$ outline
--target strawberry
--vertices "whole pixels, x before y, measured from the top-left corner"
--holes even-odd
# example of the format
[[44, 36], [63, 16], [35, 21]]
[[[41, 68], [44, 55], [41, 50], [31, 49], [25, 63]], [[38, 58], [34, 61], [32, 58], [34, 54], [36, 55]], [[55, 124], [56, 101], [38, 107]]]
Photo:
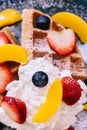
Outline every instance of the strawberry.
[[75, 129], [71, 126], [67, 129], [65, 130], [73, 130]]
[[11, 42], [10, 41], [7, 36], [4, 32], [0, 32], [0, 45], [6, 44]]
[[47, 39], [48, 43], [52, 49], [61, 55], [67, 55], [71, 54], [74, 50], [76, 46], [76, 38], [74, 32], [70, 29], [65, 29], [59, 32], [55, 31], [52, 31], [52, 30], [48, 32]]
[[68, 105], [72, 105], [78, 101], [81, 96], [81, 92], [82, 90], [79, 84], [76, 80], [71, 77], [67, 76], [66, 76], [61, 79], [61, 80], [63, 88], [63, 101]]
[[27, 111], [25, 103], [20, 99], [13, 97], [8, 96], [4, 96], [2, 101], [1, 105], [10, 118], [14, 121], [20, 124], [25, 122], [26, 118]]
[[14, 78], [13, 75], [8, 67], [3, 64], [0, 64], [0, 92], [1, 94], [5, 92], [6, 92], [6, 88], [7, 84], [11, 82], [11, 80], [12, 82]]

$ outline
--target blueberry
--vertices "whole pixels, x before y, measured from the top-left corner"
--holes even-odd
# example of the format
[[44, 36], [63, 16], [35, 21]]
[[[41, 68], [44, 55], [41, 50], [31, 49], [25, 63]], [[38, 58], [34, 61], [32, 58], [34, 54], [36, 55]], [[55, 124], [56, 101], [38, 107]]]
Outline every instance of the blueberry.
[[40, 29], [47, 30], [49, 29], [50, 25], [50, 19], [46, 16], [39, 16], [36, 21], [36, 27]]
[[35, 73], [34, 74], [32, 77], [32, 82], [33, 82], [35, 86], [39, 87], [43, 87], [47, 85], [48, 81], [48, 77], [46, 73], [42, 71], [38, 71]]

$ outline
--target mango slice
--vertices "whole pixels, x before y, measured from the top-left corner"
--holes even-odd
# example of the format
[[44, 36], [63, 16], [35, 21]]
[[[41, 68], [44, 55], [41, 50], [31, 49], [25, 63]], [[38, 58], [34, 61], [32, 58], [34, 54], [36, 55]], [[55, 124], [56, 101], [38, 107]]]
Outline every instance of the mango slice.
[[0, 27], [1, 27], [13, 24], [17, 22], [22, 20], [22, 16], [21, 16], [20, 12], [15, 9], [9, 8], [6, 9], [0, 12]]
[[87, 103], [86, 103], [84, 104], [83, 105], [83, 109], [87, 111]]
[[48, 94], [47, 94], [45, 102], [43, 104], [39, 110], [34, 116], [32, 119], [33, 123], [34, 122], [40, 123], [48, 121], [55, 113], [55, 111], [56, 113], [62, 101], [62, 86], [61, 82], [58, 78], [56, 79], [55, 80], [52, 84], [48, 91]]
[[26, 50], [22, 47], [18, 45], [12, 44], [3, 44], [5, 45], [0, 45], [0, 63], [7, 61], [14, 61], [19, 63], [24, 64], [28, 61], [28, 54]]
[[87, 23], [81, 18], [75, 14], [68, 12], [60, 12], [55, 14], [51, 17], [56, 21], [56, 22], [62, 24], [63, 26], [71, 28], [74, 32], [76, 32], [78, 36], [82, 42], [83, 43], [87, 43]]

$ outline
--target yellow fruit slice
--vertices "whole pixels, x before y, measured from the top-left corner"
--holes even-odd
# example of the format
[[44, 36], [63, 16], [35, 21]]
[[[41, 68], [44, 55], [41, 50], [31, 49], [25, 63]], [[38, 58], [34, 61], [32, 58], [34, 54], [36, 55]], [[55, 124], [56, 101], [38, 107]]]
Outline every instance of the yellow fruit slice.
[[22, 20], [22, 16], [21, 16], [20, 12], [15, 9], [8, 8], [0, 12], [0, 27], [3, 27], [4, 26], [13, 24], [21, 20]]
[[86, 103], [83, 105], [83, 109], [86, 110], [87, 110], [87, 103]]
[[41, 108], [39, 110], [34, 116], [32, 120], [34, 122], [40, 123], [48, 121], [55, 113], [58, 109], [62, 101], [62, 86], [61, 82], [58, 78], [56, 79], [55, 80], [48, 91], [48, 93], [45, 101]]
[[0, 45], [0, 63], [7, 61], [14, 61], [19, 63], [24, 64], [28, 61], [28, 54], [26, 50], [22, 47], [18, 45], [12, 44], [3, 44], [5, 45]]
[[76, 15], [72, 13], [68, 12], [61, 12], [54, 14], [52, 17], [56, 22], [62, 24], [63, 26], [71, 28], [75, 33], [77, 33], [78, 36], [82, 42], [83, 43], [87, 43], [87, 24], [83, 19]]

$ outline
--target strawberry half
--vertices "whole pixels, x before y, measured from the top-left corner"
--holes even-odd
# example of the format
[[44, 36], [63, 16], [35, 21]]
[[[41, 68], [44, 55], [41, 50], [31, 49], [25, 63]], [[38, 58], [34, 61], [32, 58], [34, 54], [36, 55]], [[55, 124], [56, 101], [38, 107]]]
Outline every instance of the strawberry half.
[[14, 121], [18, 123], [20, 123], [20, 124], [25, 122], [26, 118], [27, 111], [25, 103], [20, 99], [8, 96], [4, 96], [2, 101], [1, 105], [10, 118]]
[[61, 55], [67, 55], [71, 54], [74, 50], [76, 46], [76, 38], [74, 33], [73, 30], [69, 29], [65, 29], [59, 32], [50, 30], [48, 33], [47, 38], [48, 43], [52, 49]]
[[63, 88], [63, 101], [68, 105], [72, 105], [77, 102], [80, 98], [81, 96], [81, 92], [82, 90], [79, 84], [76, 80], [71, 77], [67, 76], [66, 76], [61, 79], [61, 80]]
[[10, 41], [7, 36], [4, 32], [0, 32], [0, 45], [6, 44], [10, 43]]
[[3, 64], [0, 64], [0, 92], [1, 94], [5, 92], [6, 92], [6, 88], [7, 84], [14, 80], [13, 74], [12, 73], [8, 67]]

